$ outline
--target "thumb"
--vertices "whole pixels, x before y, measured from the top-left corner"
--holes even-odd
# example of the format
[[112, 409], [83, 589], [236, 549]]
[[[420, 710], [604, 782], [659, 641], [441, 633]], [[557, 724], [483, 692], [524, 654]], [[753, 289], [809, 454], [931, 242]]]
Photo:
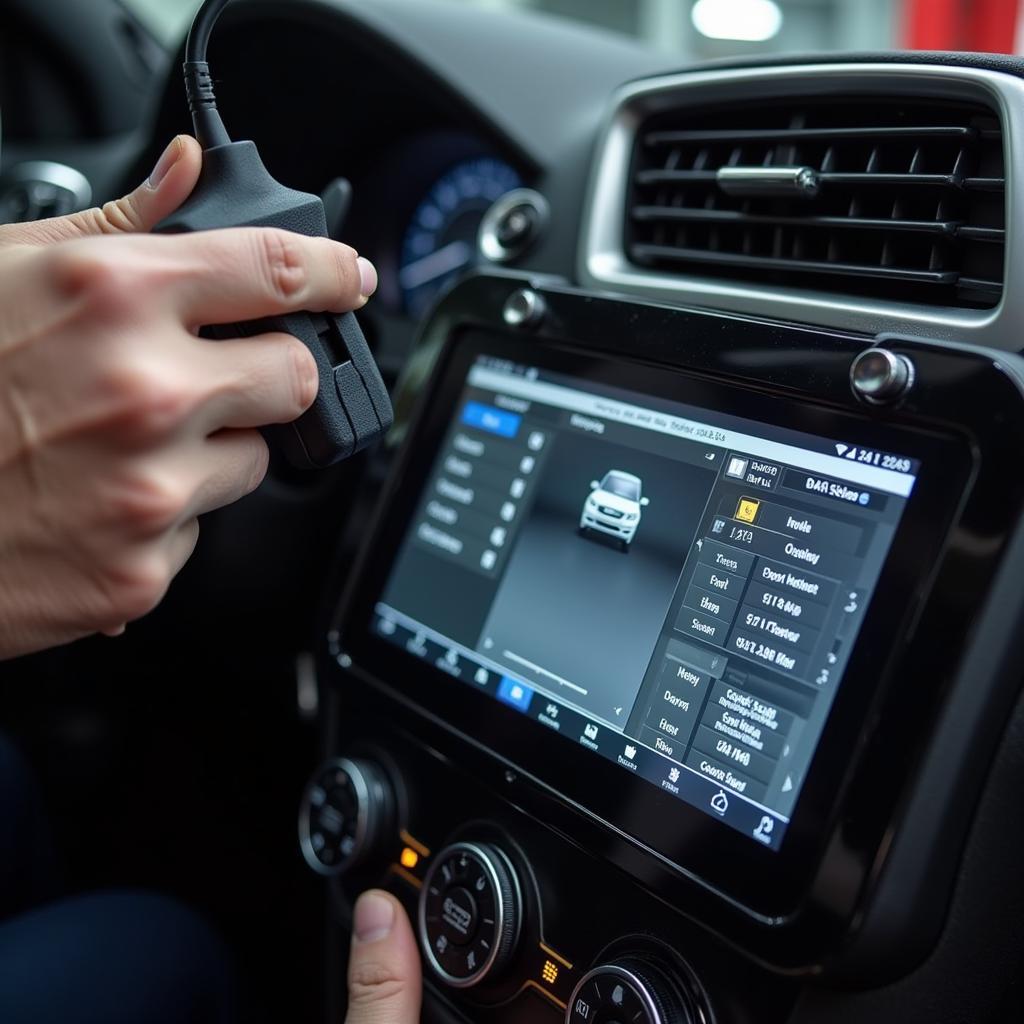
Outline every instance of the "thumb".
[[191, 193], [198, 179], [202, 163], [202, 150], [198, 142], [190, 136], [180, 135], [172, 140], [159, 159], [149, 177], [128, 195], [107, 203], [101, 208], [94, 208], [71, 215], [16, 226], [17, 239], [8, 236], [4, 239], [27, 244], [43, 244], [87, 236], [116, 233], [146, 232], [179, 207]]
[[356, 903], [348, 977], [349, 999], [346, 1024], [418, 1024], [421, 1000], [421, 972], [419, 954], [410, 923], [402, 906], [395, 897], [380, 890], [373, 890], [362, 895]]

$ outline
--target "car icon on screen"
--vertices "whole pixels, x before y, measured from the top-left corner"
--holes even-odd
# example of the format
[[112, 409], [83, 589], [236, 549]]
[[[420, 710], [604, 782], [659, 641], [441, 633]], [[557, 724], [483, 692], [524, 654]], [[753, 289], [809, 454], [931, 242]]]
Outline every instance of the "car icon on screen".
[[619, 470], [609, 470], [600, 481], [594, 480], [590, 483], [591, 491], [584, 502], [579, 525], [580, 532], [596, 531], [618, 539], [623, 550], [627, 550], [634, 538], [641, 518], [641, 509], [649, 504], [649, 499], [642, 494], [642, 480], [635, 475]]

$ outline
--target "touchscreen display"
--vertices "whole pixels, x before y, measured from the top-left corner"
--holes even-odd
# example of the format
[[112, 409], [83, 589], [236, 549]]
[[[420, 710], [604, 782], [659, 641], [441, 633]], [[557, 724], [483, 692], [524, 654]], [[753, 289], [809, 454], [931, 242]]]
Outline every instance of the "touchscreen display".
[[915, 459], [859, 446], [853, 438], [822, 438], [483, 356], [473, 364], [375, 611], [376, 634], [592, 753], [583, 755], [603, 757], [772, 849], [780, 845], [918, 469]]

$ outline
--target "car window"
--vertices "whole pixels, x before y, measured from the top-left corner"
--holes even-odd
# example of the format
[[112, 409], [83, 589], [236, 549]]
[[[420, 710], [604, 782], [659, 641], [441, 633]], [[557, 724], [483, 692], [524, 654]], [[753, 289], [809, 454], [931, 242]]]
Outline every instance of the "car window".
[[[816, 50], [958, 49], [1009, 53], [1018, 52], [1018, 4], [989, 4], [986, 16], [937, 17], [932, 0], [457, 0], [464, 4], [493, 8], [521, 8], [567, 18], [637, 38], [657, 48], [677, 52], [694, 59], [765, 53], [781, 53]], [[200, 0], [122, 0], [138, 13], [160, 39], [171, 46], [181, 39]]]
[[602, 489], [608, 492], [627, 499], [635, 501], [639, 500], [640, 493], [639, 482], [634, 478], [613, 472], [607, 474], [602, 483]]

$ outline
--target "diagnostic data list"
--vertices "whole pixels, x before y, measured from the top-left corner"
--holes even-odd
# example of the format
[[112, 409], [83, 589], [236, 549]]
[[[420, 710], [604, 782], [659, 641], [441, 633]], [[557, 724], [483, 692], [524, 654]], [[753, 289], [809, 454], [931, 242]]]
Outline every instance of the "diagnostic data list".
[[[786, 818], [792, 809], [895, 530], [899, 510], [889, 496], [737, 452], [727, 455], [681, 575], [660, 641], [625, 729], [649, 747], [716, 784], [726, 799], [742, 798]], [[761, 822], [754, 837], [770, 846], [773, 823]]]

